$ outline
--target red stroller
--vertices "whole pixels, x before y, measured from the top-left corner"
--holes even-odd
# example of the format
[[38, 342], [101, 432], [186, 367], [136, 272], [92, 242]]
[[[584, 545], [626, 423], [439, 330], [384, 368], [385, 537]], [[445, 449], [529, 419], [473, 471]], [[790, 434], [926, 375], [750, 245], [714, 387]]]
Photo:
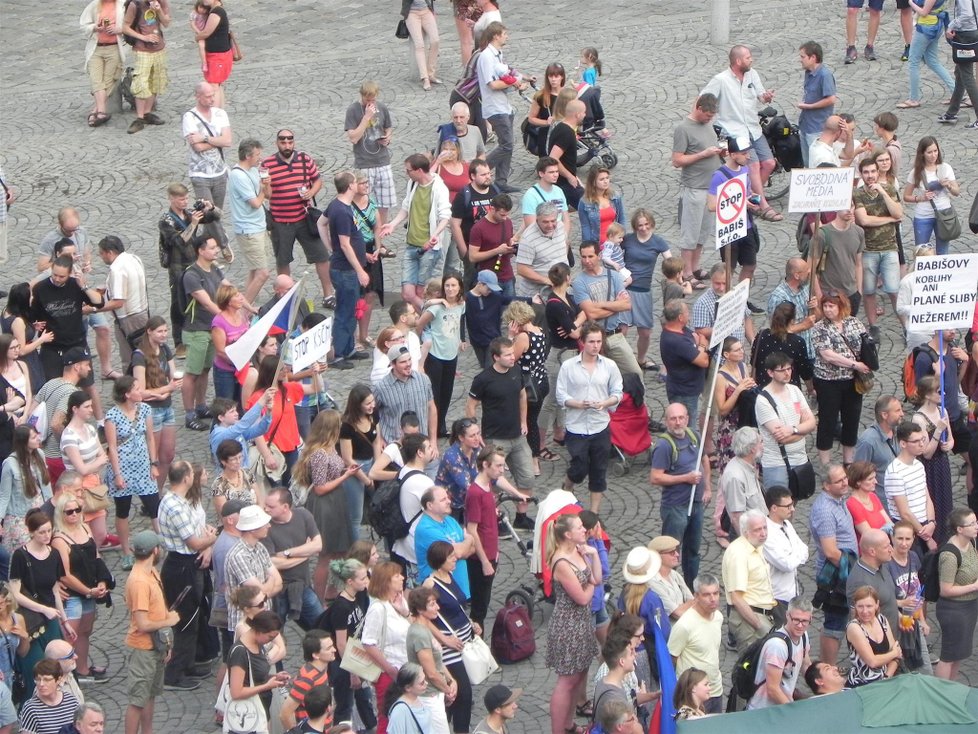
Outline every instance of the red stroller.
[[623, 397], [616, 409], [610, 415], [611, 419], [610, 426], [612, 447], [619, 459], [611, 466], [616, 476], [622, 476], [630, 471], [630, 459], [649, 451], [652, 441], [648, 428], [649, 418], [647, 407], [644, 402], [645, 390], [641, 376], [627, 373], [623, 378]]

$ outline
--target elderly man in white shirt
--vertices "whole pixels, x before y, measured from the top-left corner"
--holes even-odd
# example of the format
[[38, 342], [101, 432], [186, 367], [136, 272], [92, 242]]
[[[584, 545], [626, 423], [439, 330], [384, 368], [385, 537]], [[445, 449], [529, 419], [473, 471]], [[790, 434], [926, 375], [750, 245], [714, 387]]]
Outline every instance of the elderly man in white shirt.
[[789, 489], [780, 485], [769, 489], [765, 495], [768, 511], [768, 533], [762, 551], [770, 569], [770, 577], [775, 598], [780, 606], [786, 611], [788, 602], [798, 594], [797, 569], [808, 561], [809, 549], [806, 543], [800, 539], [790, 520], [794, 513], [795, 505]]

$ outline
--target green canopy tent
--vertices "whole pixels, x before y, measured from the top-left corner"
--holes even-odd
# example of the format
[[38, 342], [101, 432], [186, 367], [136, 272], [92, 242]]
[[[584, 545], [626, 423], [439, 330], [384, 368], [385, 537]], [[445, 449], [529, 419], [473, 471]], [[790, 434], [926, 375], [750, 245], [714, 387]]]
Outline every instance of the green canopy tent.
[[860, 732], [872, 734], [978, 734], [978, 690], [964, 685], [918, 674], [909, 674], [855, 689], [755, 711], [747, 711], [678, 722], [677, 734], [761, 734], [767, 732], [853, 734]]

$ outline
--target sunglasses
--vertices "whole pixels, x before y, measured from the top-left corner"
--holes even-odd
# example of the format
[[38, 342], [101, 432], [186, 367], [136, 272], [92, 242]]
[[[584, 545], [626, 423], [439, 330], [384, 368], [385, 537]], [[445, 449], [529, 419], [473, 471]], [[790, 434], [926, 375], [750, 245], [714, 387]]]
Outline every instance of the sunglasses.
[[67, 516], [78, 514], [82, 512], [82, 508], [74, 508], [70, 509], [65, 509], [63, 513]]
[[59, 660], [69, 660], [76, 657], [76, 652], [74, 648], [71, 648], [68, 654], [55, 659]]
[[294, 141], [294, 136], [278, 136], [277, 139], [279, 141]]

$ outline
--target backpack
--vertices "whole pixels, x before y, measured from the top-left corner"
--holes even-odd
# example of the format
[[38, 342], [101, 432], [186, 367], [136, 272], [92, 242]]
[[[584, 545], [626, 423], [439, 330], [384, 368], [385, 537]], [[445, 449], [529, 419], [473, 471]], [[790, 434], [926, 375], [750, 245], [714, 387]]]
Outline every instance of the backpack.
[[946, 543], [934, 551], [930, 551], [925, 554], [918, 572], [918, 578], [922, 586], [923, 600], [930, 602], [937, 602], [940, 596], [939, 565], [941, 552], [948, 551], [953, 553], [956, 559], [958, 568], [960, 568], [962, 561], [962, 557], [958, 548], [950, 543]]
[[[123, 41], [130, 46], [134, 46], [138, 39], [125, 32], [127, 30], [135, 30], [136, 17], [134, 15], [133, 26], [123, 26]], [[129, 6], [134, 3], [139, 4], [140, 0], [125, 0], [123, 11], [124, 19]], [[137, 6], [136, 13], [139, 13], [139, 8]]]
[[[671, 464], [674, 464], [678, 459], [678, 447], [673, 437], [667, 432], [656, 434], [655, 440], [665, 440], [671, 447]], [[686, 432], [691, 444], [694, 449], [698, 447], [698, 440], [694, 431], [687, 427]]]
[[508, 664], [515, 663], [528, 658], [536, 651], [536, 646], [533, 626], [526, 608], [520, 604], [511, 601], [498, 611], [493, 626], [491, 636], [491, 651], [495, 659], [501, 664]]
[[[792, 659], [794, 646], [789, 636], [781, 630], [770, 631], [766, 636], [755, 641], [738, 657], [731, 674], [731, 688], [727, 706], [727, 712], [735, 711], [736, 699], [739, 698], [748, 701], [754, 696], [761, 684], [755, 682], [760, 662], [761, 652], [765, 644], [772, 638], [779, 638], [786, 643], [788, 650], [788, 660]], [[802, 645], [806, 642], [803, 638]]]
[[914, 347], [904, 360], [902, 378], [905, 400], [913, 404], [917, 405], [916, 386], [915, 363], [917, 356], [925, 350], [935, 364], [938, 360], [938, 356], [935, 350], [925, 343], [924, 345]]
[[391, 543], [407, 536], [412, 525], [422, 513], [420, 510], [410, 521], [404, 519], [400, 506], [400, 495], [402, 486], [407, 479], [415, 475], [425, 474], [420, 470], [411, 470], [402, 478], [384, 481], [374, 490], [369, 503], [369, 524], [378, 535]]

